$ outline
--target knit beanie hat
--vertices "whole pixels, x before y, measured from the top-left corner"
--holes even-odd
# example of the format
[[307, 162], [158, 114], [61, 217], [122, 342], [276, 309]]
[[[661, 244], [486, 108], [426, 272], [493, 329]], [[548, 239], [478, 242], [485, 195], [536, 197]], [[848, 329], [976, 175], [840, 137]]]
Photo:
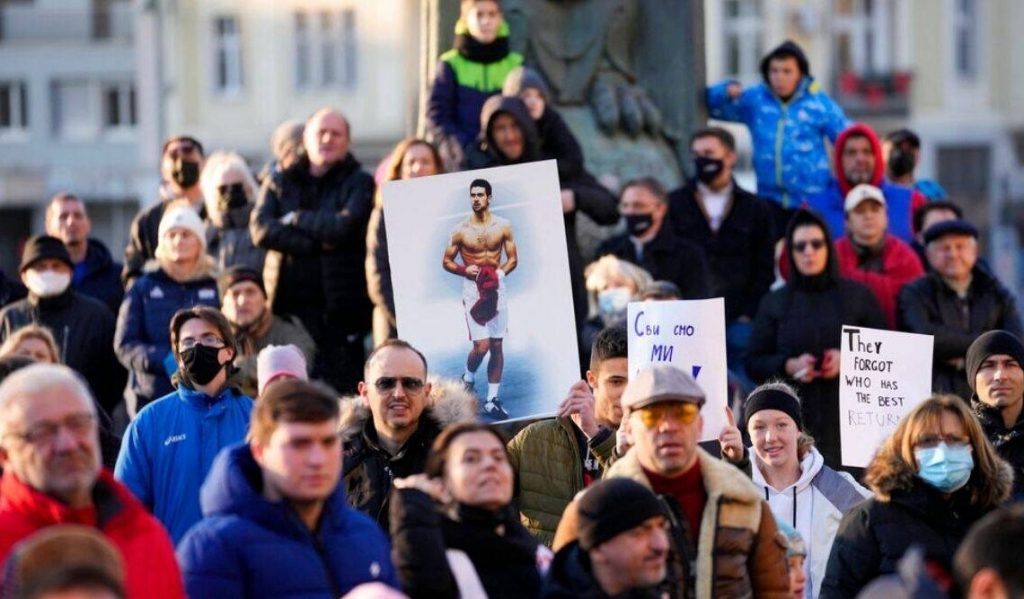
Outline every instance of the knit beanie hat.
[[546, 83], [539, 73], [527, 67], [519, 66], [510, 71], [503, 82], [502, 91], [502, 95], [507, 96], [517, 96], [524, 90], [528, 88], [536, 89], [541, 95], [546, 103], [550, 103], [550, 91]]
[[806, 558], [807, 554], [806, 543], [800, 534], [793, 526], [781, 519], [776, 519], [779, 531], [787, 541], [786, 557], [802, 556]]
[[977, 374], [982, 364], [989, 356], [1002, 354], [1011, 356], [1024, 367], [1024, 345], [1018, 337], [1007, 331], [1001, 330], [994, 330], [985, 333], [976, 338], [967, 351], [965, 360], [967, 380], [972, 392], [976, 394], [975, 384]]
[[269, 383], [283, 376], [300, 379], [304, 381], [308, 380], [306, 359], [298, 347], [292, 344], [278, 346], [270, 345], [261, 350], [257, 357], [257, 368], [258, 396], [263, 394], [264, 390]]
[[759, 387], [748, 396], [743, 407], [743, 428], [746, 429], [750, 419], [756, 412], [767, 409], [779, 410], [790, 416], [795, 422], [798, 430], [803, 430], [803, 426], [799, 399], [793, 395], [780, 389]]
[[257, 285], [265, 297], [267, 294], [261, 274], [254, 269], [243, 265], [236, 265], [229, 268], [222, 273], [218, 280], [219, 293], [222, 298], [226, 295], [227, 290], [234, 285], [240, 282], [248, 281]]
[[160, 221], [158, 232], [158, 238], [162, 239], [164, 235], [174, 228], [184, 228], [190, 231], [197, 236], [201, 244], [205, 248], [206, 244], [205, 227], [203, 222], [196, 210], [190, 206], [182, 204], [169, 207], [164, 213]]
[[637, 527], [650, 518], [664, 515], [661, 504], [652, 491], [634, 480], [623, 478], [612, 478], [597, 482], [585, 491], [577, 502], [578, 522], [578, 540], [581, 548], [588, 551], [622, 533]]
[[58, 259], [67, 264], [70, 269], [75, 267], [66, 248], [61, 240], [55, 237], [47, 235], [39, 235], [31, 238], [26, 242], [23, 251], [19, 270], [23, 272], [36, 262], [43, 259], [52, 258]]

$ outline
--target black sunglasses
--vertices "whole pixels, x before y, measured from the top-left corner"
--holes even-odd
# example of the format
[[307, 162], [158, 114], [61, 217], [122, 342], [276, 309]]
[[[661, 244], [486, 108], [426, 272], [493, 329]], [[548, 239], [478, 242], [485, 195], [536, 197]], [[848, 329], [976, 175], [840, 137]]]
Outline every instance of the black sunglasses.
[[825, 247], [825, 241], [822, 239], [812, 239], [814, 240], [794, 242], [793, 247], [796, 253], [801, 253], [809, 246], [815, 250], [819, 250]]
[[396, 388], [397, 384], [401, 382], [403, 388], [408, 392], [419, 392], [424, 386], [425, 382], [421, 379], [413, 377], [387, 377], [379, 377], [374, 383], [377, 390], [381, 392], [389, 392]]

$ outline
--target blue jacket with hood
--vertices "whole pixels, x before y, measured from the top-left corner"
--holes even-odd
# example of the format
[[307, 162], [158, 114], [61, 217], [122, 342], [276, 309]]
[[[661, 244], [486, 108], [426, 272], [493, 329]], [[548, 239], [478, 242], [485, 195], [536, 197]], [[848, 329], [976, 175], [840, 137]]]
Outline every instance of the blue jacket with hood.
[[201, 501], [205, 519], [191, 530], [178, 547], [178, 557], [189, 596], [193, 599], [229, 597], [252, 598], [328, 599], [340, 597], [359, 584], [377, 581], [399, 588], [390, 556], [390, 547], [383, 533], [371, 519], [347, 506], [342, 483], [327, 499], [316, 530], [310, 531], [286, 501], [272, 502], [262, 495], [262, 473], [247, 444], [226, 448], [219, 456], [202, 490]]
[[[753, 165], [757, 179], [757, 195], [771, 200], [786, 208], [797, 208], [826, 187], [832, 176], [824, 137], [834, 142], [839, 134], [849, 123], [843, 111], [820, 87], [810, 75], [807, 59], [798, 45], [787, 41], [768, 54], [761, 63], [762, 82], [747, 88], [736, 98], [730, 98], [726, 90], [733, 80], [723, 81], [707, 88], [707, 102], [710, 118], [743, 123], [749, 128], [753, 143]], [[773, 92], [768, 82], [768, 69], [771, 58], [795, 57], [803, 76], [792, 96], [784, 101]]]
[[167, 529], [174, 543], [179, 542], [189, 528], [203, 517], [200, 508], [200, 488], [221, 449], [244, 439], [248, 430], [253, 401], [229, 386], [214, 399], [181, 383], [174, 392], [148, 405], [131, 421], [125, 434], [115, 468], [115, 474]]

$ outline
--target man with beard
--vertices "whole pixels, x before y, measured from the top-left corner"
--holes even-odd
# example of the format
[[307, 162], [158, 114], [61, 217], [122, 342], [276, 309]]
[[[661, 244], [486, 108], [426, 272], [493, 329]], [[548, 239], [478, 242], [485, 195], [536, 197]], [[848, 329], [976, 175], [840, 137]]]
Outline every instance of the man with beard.
[[[518, 265], [517, 251], [510, 222], [491, 213], [489, 208], [492, 197], [492, 186], [486, 179], [474, 179], [470, 185], [470, 195], [473, 214], [457, 226], [444, 253], [442, 265], [445, 270], [464, 278], [462, 293], [467, 325], [472, 346], [468, 356], [463, 380], [469, 388], [473, 386], [476, 372], [486, 354], [490, 354], [487, 369], [489, 386], [482, 413], [499, 421], [509, 417], [498, 398], [498, 393], [504, 365], [503, 342], [508, 323], [507, 292], [504, 280]], [[462, 258], [461, 264], [454, 260], [459, 254]], [[502, 249], [506, 260], [502, 263]]]
[[260, 273], [246, 266], [237, 266], [224, 271], [219, 280], [220, 293], [222, 300], [221, 312], [232, 326], [240, 350], [233, 363], [238, 370], [236, 378], [243, 393], [251, 397], [257, 397], [257, 356], [262, 349], [270, 345], [294, 345], [302, 351], [308, 368], [313, 366], [317, 345], [298, 319], [292, 316], [284, 317], [276, 315], [269, 310], [265, 288]]

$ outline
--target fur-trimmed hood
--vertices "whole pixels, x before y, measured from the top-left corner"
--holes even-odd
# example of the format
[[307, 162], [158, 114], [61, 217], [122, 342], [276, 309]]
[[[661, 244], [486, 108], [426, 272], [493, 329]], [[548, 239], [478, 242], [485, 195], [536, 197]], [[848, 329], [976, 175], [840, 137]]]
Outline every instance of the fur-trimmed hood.
[[[709, 498], [720, 496], [734, 502], [759, 505], [764, 497], [748, 476], [738, 469], [715, 458], [698, 446], [697, 453], [703, 479]], [[636, 456], [636, 452], [632, 450], [613, 464], [604, 478], [625, 477], [633, 479], [647, 487], [652, 487]]]
[[[916, 471], [899, 459], [893, 458], [883, 459], [877, 456], [868, 467], [868, 486], [873, 493], [876, 499], [882, 502], [890, 502], [895, 491], [910, 491], [918, 479]], [[1005, 501], [1010, 495], [1013, 485], [1013, 470], [1009, 464], [1000, 458], [996, 477], [993, 483], [997, 486], [1001, 500]], [[972, 471], [972, 478], [976, 475]]]
[[[430, 395], [427, 399], [423, 415], [432, 419], [442, 428], [457, 422], [467, 422], [476, 420], [477, 408], [477, 400], [474, 394], [466, 390], [462, 382], [456, 379], [445, 378], [432, 375], [427, 378], [432, 386]], [[340, 427], [343, 439], [346, 443], [360, 434], [366, 421], [371, 417], [370, 409], [360, 395], [351, 395], [341, 398], [341, 412]]]

